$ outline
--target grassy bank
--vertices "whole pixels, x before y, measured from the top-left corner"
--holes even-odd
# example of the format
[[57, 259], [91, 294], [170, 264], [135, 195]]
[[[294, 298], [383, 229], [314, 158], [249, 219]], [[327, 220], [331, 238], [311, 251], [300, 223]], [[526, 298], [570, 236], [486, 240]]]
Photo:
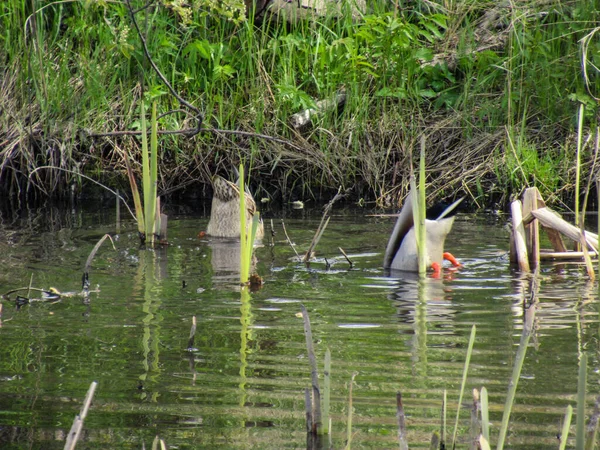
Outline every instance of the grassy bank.
[[[441, 198], [463, 190], [477, 207], [503, 203], [527, 186], [537, 185], [549, 201], [572, 203], [575, 174], [575, 130], [579, 103], [586, 104], [587, 129], [596, 132], [596, 103], [591, 94], [600, 95], [600, 82], [592, 64], [600, 65], [600, 36], [593, 35], [587, 47], [589, 87], [587, 91], [581, 69], [582, 40], [600, 21], [600, 1], [533, 1], [501, 6], [481, 0], [476, 2], [411, 2], [409, 7], [376, 7], [359, 20], [327, 18], [293, 26], [277, 21], [228, 20], [212, 10], [166, 8], [163, 3], [151, 5], [135, 14], [150, 55], [175, 92], [201, 112], [201, 132], [194, 135], [166, 135], [161, 137], [159, 192], [196, 189], [215, 172], [229, 171], [241, 161], [247, 166], [259, 197], [317, 196], [339, 186], [350, 189], [352, 197], [392, 204], [407, 190], [410, 155], [417, 154], [421, 133], [427, 136], [427, 167], [432, 197]], [[74, 1], [59, 2], [7, 0], [0, 7], [0, 187], [6, 194], [40, 190], [57, 195], [86, 188], [76, 174], [49, 169], [28, 176], [34, 168], [47, 165], [85, 174], [110, 185], [126, 185], [125, 152], [140, 153], [139, 138], [121, 135], [95, 136], [107, 132], [139, 129], [140, 98], [158, 101], [159, 119], [162, 131], [198, 128], [198, 113], [181, 105], [148, 63], [126, 3]], [[346, 95], [345, 105], [316, 118], [311, 125], [294, 130], [289, 116], [343, 91]], [[584, 184], [593, 173], [594, 137], [584, 151]], [[136, 0], [133, 9], [145, 6]]]

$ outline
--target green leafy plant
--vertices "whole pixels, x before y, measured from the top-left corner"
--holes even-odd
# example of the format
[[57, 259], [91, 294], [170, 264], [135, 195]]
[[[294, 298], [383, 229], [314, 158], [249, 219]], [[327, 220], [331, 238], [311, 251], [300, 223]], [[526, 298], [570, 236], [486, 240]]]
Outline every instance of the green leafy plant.
[[140, 108], [140, 115], [142, 150], [142, 167], [143, 207], [136, 181], [127, 156], [126, 158], [127, 171], [134, 202], [140, 239], [144, 243], [148, 243], [153, 246], [156, 237], [160, 238], [161, 228], [161, 220], [159, 208], [160, 201], [157, 195], [158, 153], [157, 131], [156, 102], [153, 103], [152, 110], [151, 126], [150, 149], [148, 145], [147, 128], [146, 123], [144, 103], [142, 102]]
[[257, 210], [253, 217], [252, 225], [250, 230], [247, 229], [247, 223], [246, 216], [247, 212], [246, 208], [244, 174], [244, 168], [242, 163], [239, 167], [239, 177], [238, 184], [240, 195], [240, 283], [243, 285], [249, 283], [250, 274], [250, 270], [252, 263], [254, 244], [256, 234], [259, 222], [259, 213]]

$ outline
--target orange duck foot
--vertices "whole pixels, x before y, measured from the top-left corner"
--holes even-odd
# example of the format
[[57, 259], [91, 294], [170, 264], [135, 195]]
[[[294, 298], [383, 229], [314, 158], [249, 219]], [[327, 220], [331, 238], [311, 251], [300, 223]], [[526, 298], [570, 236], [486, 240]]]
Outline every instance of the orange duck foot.
[[462, 265], [458, 262], [458, 261], [452, 254], [448, 252], [444, 252], [443, 254], [443, 258], [444, 260], [448, 260], [454, 267], [458, 267]]

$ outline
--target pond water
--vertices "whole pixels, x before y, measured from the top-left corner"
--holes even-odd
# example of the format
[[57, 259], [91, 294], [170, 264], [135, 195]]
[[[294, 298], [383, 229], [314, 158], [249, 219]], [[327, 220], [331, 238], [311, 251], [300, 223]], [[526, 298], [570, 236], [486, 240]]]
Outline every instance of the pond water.
[[[297, 251], [305, 251], [320, 220], [320, 211], [269, 211], [276, 232], [271, 244], [268, 218], [264, 245], [257, 249], [257, 270], [266, 284], [247, 301], [242, 301], [235, 272], [236, 248], [197, 234], [206, 228], [208, 217], [170, 214], [168, 247], [153, 251], [140, 248], [134, 223], [123, 222], [118, 235], [111, 208], [85, 212], [47, 208], [17, 217], [3, 218], [0, 230], [0, 293], [28, 286], [74, 293], [55, 301], [35, 301], [41, 294], [32, 290], [30, 303], [17, 308], [14, 293], [3, 304], [0, 334], [0, 449], [60, 449], [91, 382], [99, 382], [78, 449], [148, 449], [157, 433], [170, 448], [284, 449], [306, 447], [304, 389], [310, 386], [310, 371], [300, 310], [301, 303], [308, 308], [320, 371], [327, 347], [332, 353], [332, 448], [344, 448], [351, 376], [356, 373], [352, 394], [352, 448], [397, 448], [396, 393], [402, 391], [410, 447], [427, 447], [433, 432], [439, 430], [443, 390], [447, 388], [449, 432], [451, 437], [469, 336], [473, 323], [478, 327], [459, 427], [459, 448], [467, 445], [472, 388], [487, 387], [491, 402], [492, 444], [497, 436], [511, 373], [523, 326], [523, 280], [508, 266], [506, 217], [459, 215], [446, 247], [464, 264], [458, 271], [446, 270], [442, 279], [427, 279], [420, 283], [413, 277], [386, 277], [381, 267], [382, 255], [394, 218], [372, 216], [369, 210], [334, 206], [334, 215], [317, 248], [317, 259], [308, 268], [299, 263], [283, 232], [281, 217]], [[567, 404], [576, 405], [578, 363], [581, 352], [588, 352], [588, 392], [591, 405], [599, 389], [599, 305], [596, 285], [589, 284], [581, 266], [548, 264], [542, 269], [536, 322], [519, 383], [507, 441], [507, 448], [554, 449]], [[85, 261], [95, 244], [106, 232], [114, 236], [116, 251], [105, 241], [91, 264], [90, 280], [93, 291], [87, 300], [78, 295]], [[193, 316], [198, 318], [194, 349], [186, 350]], [[352, 268], [337, 249], [342, 247], [353, 262]]]

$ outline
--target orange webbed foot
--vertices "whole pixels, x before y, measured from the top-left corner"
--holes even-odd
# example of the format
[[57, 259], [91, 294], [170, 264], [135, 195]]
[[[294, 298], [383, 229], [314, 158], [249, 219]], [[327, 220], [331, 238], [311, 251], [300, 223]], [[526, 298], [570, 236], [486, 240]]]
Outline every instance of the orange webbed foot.
[[458, 261], [452, 254], [448, 252], [444, 252], [443, 254], [443, 258], [444, 260], [448, 260], [454, 267], [458, 267], [462, 265], [458, 262]]

